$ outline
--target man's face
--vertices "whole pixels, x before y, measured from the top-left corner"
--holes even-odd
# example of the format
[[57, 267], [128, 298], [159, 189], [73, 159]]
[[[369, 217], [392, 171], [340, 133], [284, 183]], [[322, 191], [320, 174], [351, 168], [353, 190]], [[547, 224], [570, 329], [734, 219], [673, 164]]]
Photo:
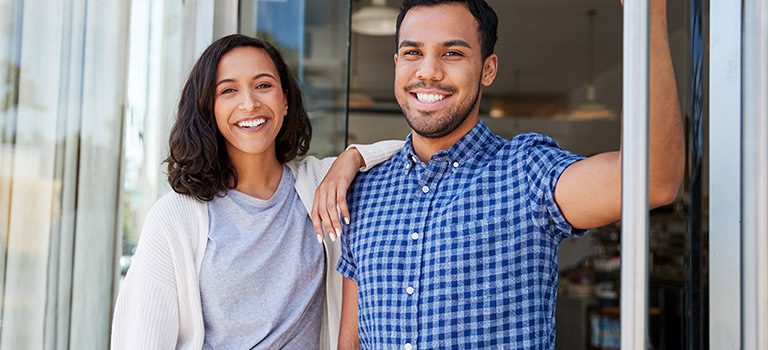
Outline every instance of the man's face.
[[497, 58], [493, 54], [483, 62], [477, 22], [464, 4], [445, 4], [433, 6], [418, 6], [410, 9], [401, 23], [398, 50], [395, 56], [395, 94], [409, 124], [415, 133], [428, 138], [437, 138], [445, 136], [457, 129], [470, 115], [477, 117], [481, 87], [490, 85], [495, 76]]

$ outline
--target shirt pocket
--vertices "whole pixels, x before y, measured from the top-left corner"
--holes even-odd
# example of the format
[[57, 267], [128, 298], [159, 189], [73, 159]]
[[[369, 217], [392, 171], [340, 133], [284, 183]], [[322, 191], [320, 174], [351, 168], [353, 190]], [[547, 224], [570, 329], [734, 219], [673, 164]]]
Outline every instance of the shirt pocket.
[[486, 240], [491, 240], [511, 229], [508, 219], [502, 216], [487, 215], [470, 217], [462, 216], [460, 212], [453, 212], [458, 217], [451, 217], [438, 223], [438, 228], [434, 230], [435, 234], [434, 238], [438, 241], [465, 241], [471, 243], [474, 239], [479, 244], [487, 244]]
[[427, 247], [427, 254], [434, 265], [429, 269], [432, 277], [442, 280], [446, 287], [441, 293], [455, 305], [468, 306], [475, 302], [487, 301], [501, 297], [500, 282], [505, 278], [506, 272], [505, 260], [509, 253], [511, 242], [509, 238], [511, 228], [507, 226], [508, 220], [503, 217], [490, 217], [486, 218], [478, 218], [448, 225], [435, 232], [432, 240], [428, 240]]

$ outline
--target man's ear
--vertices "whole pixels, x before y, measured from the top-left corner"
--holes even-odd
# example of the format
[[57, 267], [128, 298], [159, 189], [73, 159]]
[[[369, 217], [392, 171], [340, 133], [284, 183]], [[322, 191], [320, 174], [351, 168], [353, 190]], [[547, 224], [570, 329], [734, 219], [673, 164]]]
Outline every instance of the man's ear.
[[394, 63], [396, 65], [397, 65], [398, 59], [398, 55], [396, 52], [393, 57]]
[[494, 81], [497, 74], [498, 66], [498, 57], [496, 54], [492, 54], [484, 60], [481, 80], [481, 84], [485, 87], [490, 86]]

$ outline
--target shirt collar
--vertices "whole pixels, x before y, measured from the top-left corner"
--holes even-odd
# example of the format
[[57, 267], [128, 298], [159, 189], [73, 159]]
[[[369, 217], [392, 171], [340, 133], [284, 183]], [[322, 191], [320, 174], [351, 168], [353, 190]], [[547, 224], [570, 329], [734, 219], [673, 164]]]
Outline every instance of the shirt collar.
[[[452, 167], [458, 167], [465, 161], [484, 149], [489, 146], [494, 135], [487, 126], [481, 119], [473, 128], [451, 147], [447, 149], [439, 151], [432, 155], [430, 161], [446, 161], [454, 165]], [[406, 168], [410, 169], [417, 165], [422, 164], [415, 152], [412, 143], [412, 134], [408, 134], [403, 149], [401, 160]]]

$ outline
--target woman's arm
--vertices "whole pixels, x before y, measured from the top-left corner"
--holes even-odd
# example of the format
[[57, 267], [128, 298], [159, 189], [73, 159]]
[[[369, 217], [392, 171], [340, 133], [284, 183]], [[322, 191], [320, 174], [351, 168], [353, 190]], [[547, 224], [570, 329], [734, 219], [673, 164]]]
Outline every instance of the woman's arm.
[[347, 192], [352, 182], [359, 171], [365, 171], [389, 159], [402, 148], [403, 141], [382, 141], [369, 145], [350, 145], [333, 163], [315, 192], [314, 198], [310, 215], [312, 219], [314, 229], [319, 241], [323, 240], [323, 226], [333, 241], [341, 235], [341, 224], [339, 218], [339, 211], [348, 224], [350, 219], [346, 198]]

